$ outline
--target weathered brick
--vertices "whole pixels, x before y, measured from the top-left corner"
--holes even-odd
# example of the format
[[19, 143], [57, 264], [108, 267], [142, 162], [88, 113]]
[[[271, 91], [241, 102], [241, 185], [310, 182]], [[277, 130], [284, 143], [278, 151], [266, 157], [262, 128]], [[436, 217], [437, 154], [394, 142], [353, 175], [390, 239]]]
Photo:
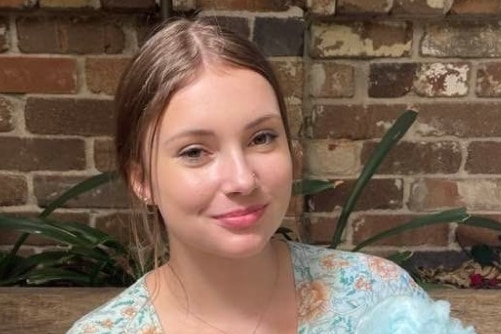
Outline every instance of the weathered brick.
[[392, 8], [393, 4], [393, 0], [374, 0], [370, 1], [364, 0], [336, 0], [336, 12], [340, 14], [377, 14], [388, 13]]
[[103, 93], [109, 95], [113, 95], [118, 85], [121, 76], [131, 59], [127, 57], [113, 58], [103, 58], [93, 57], [86, 59], [85, 69], [87, 86], [92, 93]]
[[28, 8], [34, 7], [36, 5], [37, 1], [33, 0], [0, 0], [0, 9], [3, 8], [13, 8], [17, 9]]
[[454, 0], [453, 6], [450, 11], [450, 14], [468, 15], [477, 14], [499, 14], [501, 11], [501, 0]]
[[[56, 213], [51, 214], [49, 218], [50, 219], [64, 222], [65, 221], [77, 222], [85, 224], [89, 224], [89, 215], [85, 213], [72, 213], [68, 212], [62, 213], [54, 212]], [[33, 234], [28, 237], [29, 238], [25, 241], [25, 245], [42, 247], [46, 246], [65, 245], [40, 235]], [[11, 245], [15, 244], [16, 240], [20, 237], [21, 233], [12, 232], [6, 231], [7, 232], [2, 231], [0, 235], [0, 245]], [[34, 212], [16, 212], [8, 214], [14, 217], [36, 217], [38, 213]]]
[[407, 0], [395, 0], [391, 11], [392, 15], [419, 16], [417, 15], [428, 16], [443, 16], [448, 13], [452, 6], [455, 1], [453, 0], [424, 1]]
[[125, 46], [125, 35], [118, 21], [109, 18], [93, 16], [78, 16], [78, 17], [66, 15], [67, 16], [38, 16], [20, 17], [17, 19], [18, 41], [18, 46], [21, 51], [27, 53], [64, 53], [87, 54], [103, 53], [114, 54], [122, 52]]
[[484, 97], [501, 97], [501, 63], [497, 62], [491, 62], [489, 63], [485, 63], [480, 65], [478, 69], [477, 74], [476, 90], [477, 96]]
[[336, 10], [336, 2], [331, 0], [311, 0], [307, 2], [309, 11], [313, 14], [324, 16], [330, 16], [335, 14]]
[[269, 56], [303, 56], [305, 24], [303, 18], [285, 18], [263, 17], [258, 17], [255, 19], [253, 40], [258, 44], [263, 52]]
[[114, 131], [114, 120], [112, 108], [113, 100], [94, 99], [54, 98], [28, 98], [25, 111], [26, 127], [30, 132], [40, 134], [61, 134], [90, 136], [99, 135], [112, 135]]
[[0, 132], [8, 132], [14, 129], [14, 125], [13, 123], [12, 116], [14, 112], [14, 105], [7, 99], [3, 97], [0, 97]]
[[[381, 209], [397, 209], [402, 207], [403, 199], [403, 183], [401, 179], [372, 179], [368, 184], [361, 195], [355, 207], [356, 211], [362, 210]], [[330, 189], [314, 195], [307, 196], [307, 206], [309, 212], [331, 212], [337, 208], [342, 208], [349, 196], [355, 183], [355, 180], [342, 180], [345, 181], [334, 189]]]
[[[70, 208], [123, 208], [128, 207], [129, 201], [128, 192], [122, 182], [117, 181], [103, 185], [65, 203], [63, 207]], [[62, 193], [85, 179], [85, 177], [73, 176], [43, 175], [36, 175], [33, 180], [34, 186], [34, 192], [39, 206], [44, 207]]]
[[215, 17], [210, 17], [211, 21], [212, 21], [222, 27], [230, 30], [237, 33], [246, 38], [250, 40], [250, 26], [248, 18], [242, 17], [220, 16], [213, 16]]
[[406, 22], [393, 22], [363, 21], [365, 22], [320, 24], [313, 24], [311, 31], [311, 36], [310, 53], [312, 57], [317, 58], [344, 57], [401, 57], [409, 55], [411, 49], [412, 39], [412, 28], [410, 24]]
[[337, 226], [338, 217], [331, 217], [313, 216], [309, 216], [308, 219], [308, 223], [305, 229], [306, 230], [305, 237], [304, 241], [310, 244], [318, 244], [325, 245], [330, 244], [332, 237]]
[[294, 60], [284, 61], [270, 60], [279, 81], [281, 87], [286, 100], [290, 104], [298, 104], [302, 101], [304, 81], [303, 62], [300, 60]]
[[0, 170], [17, 170], [22, 171], [45, 170], [59, 171], [74, 170], [81, 170], [86, 167], [85, 158], [85, 145], [83, 141], [79, 139], [51, 139], [39, 138], [35, 139], [27, 138], [1, 137], [0, 142]]
[[302, 145], [298, 140], [292, 139], [294, 140], [291, 140], [292, 161], [293, 169], [293, 178], [295, 179], [299, 179], [301, 178], [303, 174], [304, 164], [304, 150]]
[[80, 9], [89, 8], [96, 9], [100, 7], [100, 3], [99, 0], [39, 0], [39, 5], [41, 8], [58, 9], [67, 9], [82, 8]]
[[28, 195], [27, 181], [24, 177], [20, 176], [4, 175], [0, 175], [0, 206], [6, 206], [21, 205], [26, 203]]
[[501, 22], [494, 21], [484, 22], [463, 20], [459, 22], [451, 21], [445, 21], [438, 23], [431, 23], [427, 25], [420, 46], [421, 54], [425, 56], [444, 57], [458, 57], [465, 58], [472, 57], [476, 58], [489, 57], [501, 57], [501, 44], [497, 42], [501, 39]]
[[[493, 247], [501, 247], [501, 234], [500, 232], [485, 228], [481, 228], [477, 226], [469, 226], [461, 224], [458, 224], [455, 233], [457, 241], [464, 247], [469, 247], [475, 245], [487, 245]], [[501, 215], [479, 215], [481, 216], [495, 221], [501, 224]]]
[[[420, 246], [424, 245], [435, 246], [448, 246], [449, 223], [435, 225], [421, 228], [401, 233], [391, 237], [383, 239], [371, 245], [402, 246]], [[352, 222], [353, 230], [353, 244], [355, 245], [371, 237], [388, 229], [403, 225], [412, 219], [418, 217], [413, 215], [374, 215], [369, 214], [356, 217]]]
[[72, 93], [76, 92], [77, 79], [76, 66], [76, 59], [60, 58], [22, 57], [4, 56], [0, 58], [0, 92], [17, 93]]
[[[413, 108], [419, 111], [417, 121], [409, 131], [425, 137], [431, 137], [452, 136], [464, 138], [477, 137], [501, 137], [501, 103], [475, 103], [461, 102], [449, 103], [439, 102], [413, 105]], [[314, 139], [332, 138], [361, 140], [381, 137], [390, 126], [407, 107], [403, 104], [395, 104], [351, 105], [315, 105], [313, 110], [311, 131]]]
[[96, 217], [95, 224], [96, 228], [109, 234], [117, 238], [121, 242], [126, 245], [129, 244], [135, 244], [134, 232], [137, 232], [139, 239], [148, 241], [148, 235], [144, 228], [145, 224], [142, 223], [142, 218], [140, 214], [135, 214], [123, 212], [115, 212], [115, 213], [103, 215]]
[[96, 139], [94, 143], [94, 161], [96, 168], [100, 171], [107, 171], [116, 170], [116, 160], [115, 153], [114, 144], [112, 139]]
[[8, 25], [6, 19], [2, 18], [0, 18], [0, 52], [3, 52], [8, 50], [10, 46], [9, 47], [8, 29]]
[[501, 142], [471, 142], [468, 147], [468, 154], [465, 169], [469, 174], [501, 174]]
[[[405, 174], [409, 175], [423, 173], [429, 174], [442, 173], [450, 174], [458, 172], [461, 164], [462, 157], [460, 145], [456, 142], [446, 141], [440, 142], [401, 142], [389, 152], [378, 170], [377, 174]], [[361, 155], [362, 164], [366, 163], [376, 147], [376, 143], [370, 142], [364, 143]]]
[[354, 68], [350, 65], [339, 64], [331, 62], [314, 62], [309, 69], [308, 74], [308, 86], [310, 90], [310, 95], [314, 97], [353, 97], [355, 88], [354, 75]]
[[367, 105], [369, 106], [349, 104], [351, 105], [317, 105], [313, 107], [312, 122], [312, 132], [313, 138], [318, 139], [332, 138], [335, 139], [351, 139], [355, 140], [375, 138], [381, 137], [386, 130], [388, 124], [393, 123], [400, 113], [405, 110], [406, 105]]
[[445, 268], [456, 269], [470, 259], [464, 251], [450, 250], [446, 250], [434, 251], [427, 249], [414, 251], [412, 256], [407, 263], [410, 268], [428, 268], [435, 269], [441, 266]]
[[287, 110], [288, 122], [290, 133], [292, 137], [293, 138], [297, 138], [299, 137], [303, 127], [303, 122], [302, 105], [298, 104], [287, 104]]
[[[232, 10], [236, 11], [240, 10], [249, 11], [283, 11], [288, 9], [291, 4], [291, 0], [254, 0], [250, 1], [230, 0], [196, 0], [196, 8], [206, 9], [223, 10]], [[297, 0], [292, 2], [298, 2]]]
[[430, 64], [421, 64], [416, 74], [416, 80], [414, 83], [415, 92], [420, 96], [433, 97], [445, 97], [464, 96], [468, 94], [468, 81], [470, 69], [470, 65], [467, 63], [432, 63]]
[[360, 144], [355, 142], [346, 142], [330, 140], [308, 140], [305, 144], [306, 151], [305, 160], [306, 173], [312, 176], [337, 175], [339, 176], [354, 175], [359, 171], [360, 167], [360, 157], [359, 159], [361, 149]]
[[386, 97], [402, 97], [412, 91], [413, 86], [416, 76], [416, 72], [418, 67], [416, 63], [375, 63], [370, 65], [369, 86], [368, 94], [371, 97], [381, 98]]
[[411, 186], [411, 191], [408, 205], [412, 210], [419, 211], [434, 211], [449, 208], [466, 206], [470, 211], [481, 210], [501, 211], [501, 179], [495, 179], [483, 178], [481, 179], [417, 179]]
[[116, 10], [146, 10], [151, 11], [156, 8], [155, 0], [101, 0], [101, 5], [103, 9]]

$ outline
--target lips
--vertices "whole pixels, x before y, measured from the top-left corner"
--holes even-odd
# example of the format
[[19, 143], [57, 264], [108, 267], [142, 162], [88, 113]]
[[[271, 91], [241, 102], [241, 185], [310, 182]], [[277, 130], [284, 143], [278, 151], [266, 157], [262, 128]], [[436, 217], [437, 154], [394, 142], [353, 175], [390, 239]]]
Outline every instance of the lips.
[[213, 218], [216, 219], [221, 226], [232, 229], [243, 229], [248, 228], [255, 225], [264, 213], [267, 205], [256, 205], [241, 209], [233, 210], [220, 215], [214, 215]]

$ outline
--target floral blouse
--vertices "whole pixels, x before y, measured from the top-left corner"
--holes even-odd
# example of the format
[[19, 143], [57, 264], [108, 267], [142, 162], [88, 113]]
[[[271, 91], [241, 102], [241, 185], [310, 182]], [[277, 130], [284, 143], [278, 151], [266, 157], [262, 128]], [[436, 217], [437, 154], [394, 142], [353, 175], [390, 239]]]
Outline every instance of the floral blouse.
[[[449, 318], [447, 302], [441, 302], [435, 304], [404, 270], [386, 259], [359, 253], [347, 252], [292, 242], [288, 242], [292, 258], [298, 305], [298, 334], [364, 334], [417, 333], [470, 334], [474, 333], [473, 328], [463, 329], [458, 320]], [[144, 277], [116, 297], [77, 321], [67, 334], [112, 334], [116, 333], [153, 334], [169, 334], [168, 328], [163, 331], [147, 290]], [[422, 325], [414, 322], [410, 331], [409, 322], [417, 320], [408, 314], [419, 314], [421, 319], [427, 318]], [[437, 331], [438, 326], [429, 331], [430, 324], [440, 326], [444, 330]], [[394, 324], [403, 324], [408, 327], [396, 329]]]

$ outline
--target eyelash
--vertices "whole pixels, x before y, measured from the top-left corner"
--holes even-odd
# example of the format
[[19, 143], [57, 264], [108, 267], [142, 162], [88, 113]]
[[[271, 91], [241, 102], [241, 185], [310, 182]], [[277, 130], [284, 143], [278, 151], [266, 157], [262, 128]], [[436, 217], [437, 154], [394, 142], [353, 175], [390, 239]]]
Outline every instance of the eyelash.
[[[252, 138], [251, 143], [253, 145], [268, 145], [272, 143], [278, 136], [279, 135], [272, 131], [263, 131], [258, 133]], [[263, 136], [265, 136], [267, 140], [267, 142], [266, 143], [258, 144], [255, 143], [255, 140]]]

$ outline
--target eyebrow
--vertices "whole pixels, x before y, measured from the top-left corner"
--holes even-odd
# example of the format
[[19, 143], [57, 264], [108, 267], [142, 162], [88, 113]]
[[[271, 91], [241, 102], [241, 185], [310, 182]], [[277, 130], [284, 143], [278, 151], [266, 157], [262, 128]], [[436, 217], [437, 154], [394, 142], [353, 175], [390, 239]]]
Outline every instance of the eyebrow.
[[[202, 129], [190, 129], [192, 130], [183, 131], [164, 141], [163, 146], [171, 142], [179, 139], [185, 137], [193, 136], [198, 137], [209, 137], [214, 135], [213, 131]], [[281, 115], [273, 114], [268, 114], [260, 117], [247, 124], [244, 128], [244, 130], [248, 130], [253, 128], [271, 119], [277, 119], [282, 120]]]

